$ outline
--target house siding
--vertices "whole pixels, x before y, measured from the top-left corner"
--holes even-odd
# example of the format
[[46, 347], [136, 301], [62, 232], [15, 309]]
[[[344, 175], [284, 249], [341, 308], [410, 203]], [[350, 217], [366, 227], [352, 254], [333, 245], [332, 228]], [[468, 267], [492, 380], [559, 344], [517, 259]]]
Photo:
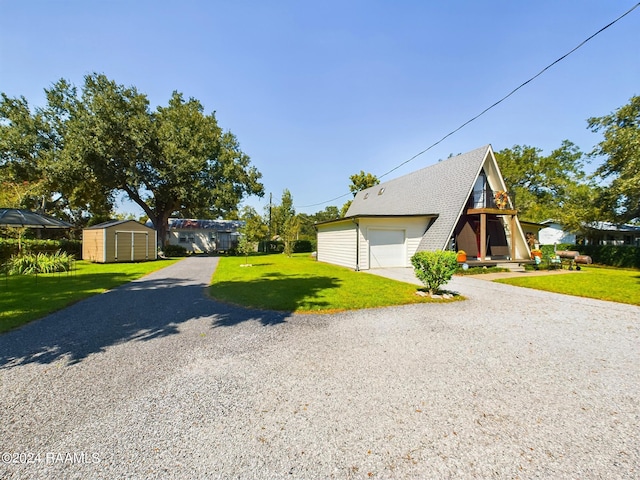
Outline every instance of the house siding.
[[[194, 252], [198, 251], [207, 252], [217, 250], [215, 241], [211, 240], [211, 234], [216, 232], [209, 230], [196, 230], [192, 229], [188, 230], [178, 230], [170, 231], [169, 234], [168, 243], [172, 245], [178, 245], [183, 247], [190, 251]], [[185, 239], [184, 241], [180, 241], [181, 238]]]
[[556, 223], [551, 223], [546, 227], [540, 230], [538, 236], [541, 245], [552, 245], [558, 243], [576, 243], [576, 235], [563, 231], [562, 226]]
[[347, 220], [343, 222], [339, 222], [319, 227], [317, 237], [317, 260], [350, 268], [356, 269], [357, 265], [356, 259], [357, 241], [357, 225], [351, 220]]
[[239, 239], [239, 231], [244, 225], [244, 221], [231, 220], [189, 219], [175, 219], [173, 218], [169, 220], [169, 229], [166, 240], [168, 244], [181, 246], [192, 252], [212, 252], [224, 250], [228, 250], [236, 246]]
[[95, 262], [104, 262], [104, 230], [85, 230], [83, 234], [82, 247], [82, 259]]

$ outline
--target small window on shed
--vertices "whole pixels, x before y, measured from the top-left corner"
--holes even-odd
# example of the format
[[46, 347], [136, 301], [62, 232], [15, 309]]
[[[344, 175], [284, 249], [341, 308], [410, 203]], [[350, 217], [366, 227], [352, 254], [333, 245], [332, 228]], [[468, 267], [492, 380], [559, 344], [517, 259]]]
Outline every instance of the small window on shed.
[[384, 193], [385, 189], [384, 187], [383, 187], [379, 189], [378, 194], [378, 195], [382, 195]]

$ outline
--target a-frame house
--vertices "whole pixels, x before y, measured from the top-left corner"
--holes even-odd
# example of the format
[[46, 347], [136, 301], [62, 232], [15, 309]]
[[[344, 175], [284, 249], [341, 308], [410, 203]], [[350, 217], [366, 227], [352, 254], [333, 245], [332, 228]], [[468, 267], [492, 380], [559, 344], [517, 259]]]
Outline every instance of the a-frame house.
[[318, 235], [317, 259], [321, 261], [346, 266], [357, 270], [390, 267], [411, 267], [410, 258], [416, 251], [431, 250], [465, 250], [470, 264], [519, 263], [530, 261], [530, 252], [516, 212], [509, 198], [491, 146], [487, 145], [467, 153], [446, 159], [431, 166], [358, 192], [344, 218], [316, 224]]

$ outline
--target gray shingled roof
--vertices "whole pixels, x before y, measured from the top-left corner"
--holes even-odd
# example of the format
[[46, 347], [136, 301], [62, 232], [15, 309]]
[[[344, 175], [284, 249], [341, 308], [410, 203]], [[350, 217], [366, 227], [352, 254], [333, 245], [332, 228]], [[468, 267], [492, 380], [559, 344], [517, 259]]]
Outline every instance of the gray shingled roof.
[[431, 166], [358, 192], [347, 212], [346, 217], [379, 215], [439, 215], [424, 235], [418, 250], [430, 250], [445, 249], [457, 221], [472, 191], [475, 181], [483, 166], [486, 157], [491, 147], [487, 145], [464, 154], [449, 158]]

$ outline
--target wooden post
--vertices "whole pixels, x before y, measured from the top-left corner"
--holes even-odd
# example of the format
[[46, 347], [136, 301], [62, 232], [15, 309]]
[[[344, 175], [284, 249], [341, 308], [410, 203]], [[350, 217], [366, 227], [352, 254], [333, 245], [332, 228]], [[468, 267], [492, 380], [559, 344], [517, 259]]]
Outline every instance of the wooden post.
[[480, 217], [480, 253], [481, 257], [480, 260], [484, 261], [486, 256], [486, 214], [481, 212]]
[[515, 260], [516, 258], [516, 216], [511, 214], [510, 223], [511, 245], [511, 260]]

